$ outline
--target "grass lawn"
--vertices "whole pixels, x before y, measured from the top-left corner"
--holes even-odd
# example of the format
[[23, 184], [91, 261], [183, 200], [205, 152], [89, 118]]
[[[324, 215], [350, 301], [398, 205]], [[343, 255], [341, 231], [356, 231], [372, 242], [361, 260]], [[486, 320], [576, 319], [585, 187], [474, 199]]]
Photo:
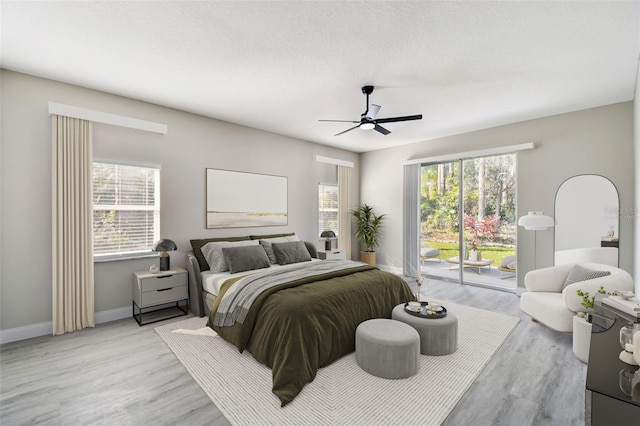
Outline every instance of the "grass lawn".
[[[479, 246], [478, 249], [481, 253], [483, 260], [494, 260], [494, 265], [499, 266], [501, 262], [505, 257], [515, 255], [515, 248], [510, 247], [492, 246]], [[444, 260], [445, 259], [458, 256], [458, 244], [452, 243], [430, 241], [429, 245], [440, 250], [440, 258]]]

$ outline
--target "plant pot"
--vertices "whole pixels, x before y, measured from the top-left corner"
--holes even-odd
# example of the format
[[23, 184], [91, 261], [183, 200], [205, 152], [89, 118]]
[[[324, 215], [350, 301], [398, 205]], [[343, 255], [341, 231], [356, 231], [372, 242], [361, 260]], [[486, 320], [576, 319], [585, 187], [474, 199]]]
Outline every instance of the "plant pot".
[[469, 260], [472, 261], [478, 261], [478, 252], [479, 251], [471, 249], [469, 256]]
[[361, 251], [361, 253], [360, 260], [363, 262], [368, 264], [372, 266], [376, 266], [376, 252], [369, 252]]

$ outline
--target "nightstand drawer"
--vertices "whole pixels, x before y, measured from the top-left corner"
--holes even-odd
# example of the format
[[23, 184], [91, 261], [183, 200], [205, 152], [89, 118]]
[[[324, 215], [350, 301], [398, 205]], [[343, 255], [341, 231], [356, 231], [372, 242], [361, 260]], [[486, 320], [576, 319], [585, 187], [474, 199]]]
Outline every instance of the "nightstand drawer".
[[140, 291], [144, 293], [145, 292], [150, 292], [179, 286], [183, 286], [186, 284], [184, 274], [182, 273], [175, 273], [171, 275], [157, 275], [145, 276], [139, 279]]
[[142, 308], [146, 307], [188, 298], [187, 290], [187, 286], [183, 285], [178, 285], [178, 286], [155, 290], [153, 291], [146, 291], [141, 294], [140, 307]]
[[324, 260], [345, 260], [346, 258], [346, 253], [342, 250], [334, 250], [330, 251], [318, 251], [318, 258]]

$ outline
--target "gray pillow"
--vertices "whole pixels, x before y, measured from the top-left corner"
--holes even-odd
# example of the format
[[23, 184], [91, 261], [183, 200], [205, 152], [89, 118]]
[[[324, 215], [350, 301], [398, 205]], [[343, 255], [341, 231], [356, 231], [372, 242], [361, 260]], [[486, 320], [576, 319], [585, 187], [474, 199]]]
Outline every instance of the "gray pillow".
[[296, 263], [306, 261], [311, 261], [311, 257], [303, 241], [293, 241], [295, 242], [277, 243], [273, 243], [272, 248], [276, 258], [277, 263], [281, 265]]
[[271, 246], [273, 242], [274, 243], [281, 243], [295, 241], [299, 241], [299, 238], [295, 234], [288, 236], [276, 237], [264, 239], [260, 239], [259, 243], [264, 249], [271, 263], [276, 264], [277, 262], [275, 255]]
[[252, 270], [266, 268], [270, 267], [270, 262], [263, 248], [259, 245], [254, 245], [250, 246], [230, 247], [223, 247], [222, 252], [231, 274]]
[[223, 255], [222, 248], [227, 247], [252, 246], [258, 246], [258, 241], [244, 240], [242, 241], [226, 241], [210, 242], [201, 247], [201, 251], [212, 273], [217, 273], [224, 272], [229, 270]]
[[304, 243], [309, 253], [312, 258], [318, 258], [318, 255], [317, 250], [314, 244], [310, 242], [304, 241]]
[[594, 270], [583, 267], [579, 265], [574, 265], [569, 273], [569, 274], [562, 287], [562, 291], [567, 286], [574, 283], [593, 279], [606, 276], [611, 275], [611, 271], [598, 270]]

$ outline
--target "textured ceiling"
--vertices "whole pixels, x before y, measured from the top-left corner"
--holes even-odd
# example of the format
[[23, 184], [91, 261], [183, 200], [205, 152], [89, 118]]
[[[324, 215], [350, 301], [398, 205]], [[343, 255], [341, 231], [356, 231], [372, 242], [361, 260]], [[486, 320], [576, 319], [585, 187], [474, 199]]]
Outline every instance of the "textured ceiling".
[[[20, 2], [2, 1], [0, 67], [113, 93], [306, 140], [362, 152], [633, 99], [640, 47], [640, 2], [561, 1], [549, 2], [417, 2], [242, 1], [172, 2]], [[351, 126], [347, 123], [320, 123], [318, 119], [358, 120], [366, 105], [360, 87], [368, 84], [376, 86], [370, 102], [383, 106], [378, 117], [423, 114], [422, 121], [384, 124], [393, 133], [386, 135], [357, 129], [338, 137], [332, 135]]]

